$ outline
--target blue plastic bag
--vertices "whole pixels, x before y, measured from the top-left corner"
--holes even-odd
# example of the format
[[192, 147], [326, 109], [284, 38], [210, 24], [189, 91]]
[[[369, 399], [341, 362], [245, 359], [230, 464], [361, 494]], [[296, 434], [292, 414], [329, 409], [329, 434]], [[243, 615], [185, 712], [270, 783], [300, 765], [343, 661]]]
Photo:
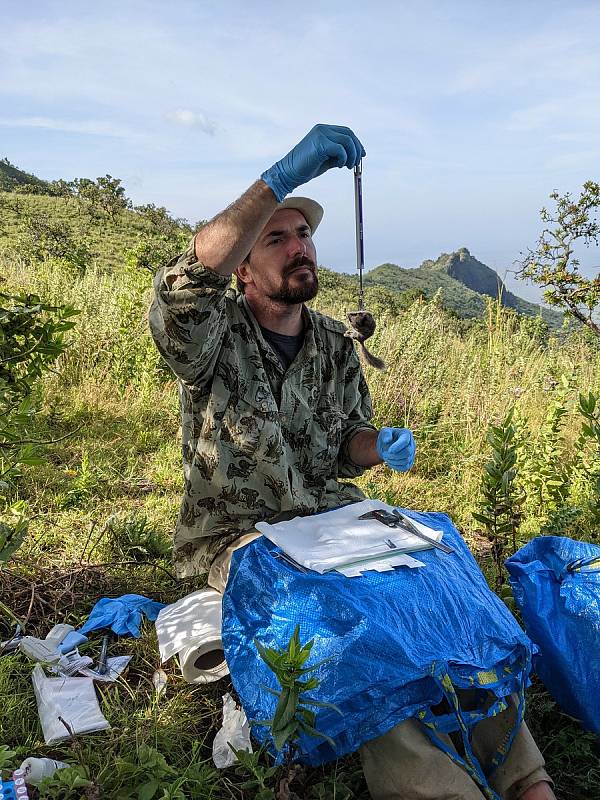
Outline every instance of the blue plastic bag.
[[[450, 556], [431, 549], [417, 553], [425, 568], [402, 568], [382, 573], [370, 572], [353, 579], [337, 573], [302, 573], [272, 555], [279, 549], [263, 537], [234, 553], [230, 575], [223, 601], [223, 644], [233, 683], [250, 721], [272, 718], [277, 700], [263, 686], [279, 690], [277, 680], [258, 655], [253, 639], [268, 647], [284, 648], [298, 623], [302, 643], [315, 638], [309, 664], [330, 658], [314, 674], [321, 682], [319, 688], [310, 693], [314, 699], [335, 704], [342, 712], [317, 707], [315, 728], [333, 739], [335, 744], [302, 734], [300, 760], [315, 766], [353, 751], [411, 716], [422, 719], [431, 738], [446, 750], [438, 735], [441, 731], [460, 730], [466, 744], [467, 762], [457, 759], [482, 786], [486, 781], [470, 749], [469, 731], [478, 720], [506, 708], [503, 698], [514, 692], [520, 697], [516, 730], [522, 719], [524, 690], [530, 669], [531, 643], [503, 603], [493, 594], [458, 531], [445, 514], [404, 512], [427, 526], [444, 530], [444, 540], [457, 550]], [[492, 693], [493, 704], [486, 713], [461, 711], [438, 718], [430, 709], [445, 697], [455, 708], [457, 688], [482, 688]], [[266, 727], [253, 725], [253, 735], [273, 750]], [[501, 763], [512, 742], [511, 737], [496, 758]]]
[[532, 540], [506, 561], [515, 600], [522, 613], [527, 633], [538, 646], [540, 651], [534, 662], [534, 667], [547, 689], [565, 711], [580, 720], [585, 727], [600, 735], [600, 547], [563, 537], [543, 536]]

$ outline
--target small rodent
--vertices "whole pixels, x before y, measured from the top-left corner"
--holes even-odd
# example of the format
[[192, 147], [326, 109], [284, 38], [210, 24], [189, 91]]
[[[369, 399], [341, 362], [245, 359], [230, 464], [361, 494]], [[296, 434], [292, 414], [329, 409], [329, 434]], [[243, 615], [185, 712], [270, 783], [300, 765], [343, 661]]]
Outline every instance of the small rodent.
[[347, 330], [344, 335], [355, 340], [360, 345], [363, 356], [366, 362], [371, 366], [382, 371], [386, 368], [385, 362], [371, 353], [364, 344], [365, 340], [372, 336], [375, 331], [376, 323], [372, 314], [366, 311], [348, 312], [347, 317], [353, 329], [354, 330]]

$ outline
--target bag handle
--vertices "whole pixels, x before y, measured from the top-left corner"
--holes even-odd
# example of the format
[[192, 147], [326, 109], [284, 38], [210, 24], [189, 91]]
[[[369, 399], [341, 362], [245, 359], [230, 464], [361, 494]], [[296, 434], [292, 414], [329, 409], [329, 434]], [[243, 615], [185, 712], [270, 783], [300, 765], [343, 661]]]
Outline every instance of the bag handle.
[[586, 573], [600, 571], [600, 556], [590, 556], [592, 557], [578, 559], [571, 562], [566, 565], [565, 570], [570, 573], [577, 572], [582, 572]]
[[[485, 712], [464, 712], [461, 708], [456, 690], [445, 664], [434, 663], [431, 668], [432, 676], [454, 711], [449, 714], [437, 716], [429, 709], [419, 712], [416, 716], [424, 725], [425, 731], [431, 741], [450, 757], [453, 761], [463, 767], [478, 786], [487, 800], [502, 800], [490, 786], [481, 766], [472, 749], [472, 728], [477, 722], [508, 709], [507, 698], [500, 698]], [[496, 770], [505, 760], [515, 737], [524, 719], [526, 683], [531, 669], [531, 653], [524, 646], [522, 655], [513, 668], [519, 673], [519, 686], [517, 694], [516, 715], [515, 723], [500, 744], [491, 762], [492, 771]], [[440, 738], [439, 734], [457, 730], [461, 733], [465, 754], [464, 759]]]

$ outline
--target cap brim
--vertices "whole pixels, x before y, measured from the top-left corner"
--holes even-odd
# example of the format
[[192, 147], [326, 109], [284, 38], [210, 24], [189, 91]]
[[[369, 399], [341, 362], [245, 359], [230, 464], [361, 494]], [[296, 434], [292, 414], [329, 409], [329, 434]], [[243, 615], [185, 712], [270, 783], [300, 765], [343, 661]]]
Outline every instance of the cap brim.
[[320, 204], [310, 198], [302, 197], [289, 197], [278, 204], [276, 210], [288, 208], [294, 209], [300, 211], [307, 221], [311, 229], [311, 233], [314, 234], [320, 223], [324, 214], [324, 210]]

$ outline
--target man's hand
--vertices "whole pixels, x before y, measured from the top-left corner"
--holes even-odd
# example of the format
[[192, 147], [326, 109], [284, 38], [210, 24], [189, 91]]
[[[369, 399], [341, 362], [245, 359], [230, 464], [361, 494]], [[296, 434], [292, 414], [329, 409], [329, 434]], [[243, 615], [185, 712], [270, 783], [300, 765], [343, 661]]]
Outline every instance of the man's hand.
[[262, 180], [270, 187], [280, 203], [287, 194], [333, 167], [353, 169], [366, 154], [362, 144], [350, 129], [342, 126], [318, 124], [282, 159], [276, 163], [261, 175]]
[[416, 450], [416, 444], [412, 433], [409, 429], [403, 428], [391, 428], [385, 427], [380, 430], [376, 443], [376, 449], [381, 459], [389, 466], [396, 471], [404, 472], [410, 469], [414, 463]]

